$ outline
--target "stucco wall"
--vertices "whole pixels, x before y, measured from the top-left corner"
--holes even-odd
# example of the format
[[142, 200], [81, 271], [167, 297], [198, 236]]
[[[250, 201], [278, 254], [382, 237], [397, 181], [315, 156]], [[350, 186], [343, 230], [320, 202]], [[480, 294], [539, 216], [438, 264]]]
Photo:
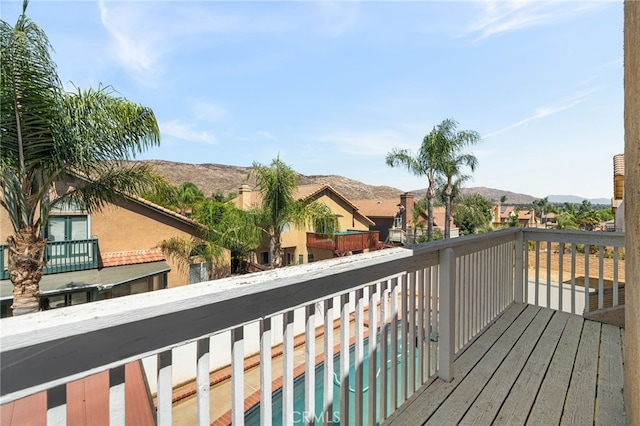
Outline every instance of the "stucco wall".
[[624, 197], [626, 248], [626, 268], [627, 286], [625, 290], [626, 305], [625, 310], [625, 333], [626, 337], [625, 352], [625, 403], [627, 414], [627, 424], [632, 425], [640, 425], [640, 1], [626, 0], [624, 4], [624, 81], [625, 103], [624, 109], [625, 133], [625, 178]]

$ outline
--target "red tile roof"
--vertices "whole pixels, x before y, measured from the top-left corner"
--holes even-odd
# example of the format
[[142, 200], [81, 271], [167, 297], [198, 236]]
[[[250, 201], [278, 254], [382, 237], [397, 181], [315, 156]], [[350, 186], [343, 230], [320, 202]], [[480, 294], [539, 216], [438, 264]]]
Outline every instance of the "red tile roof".
[[100, 253], [101, 263], [101, 267], [107, 267], [128, 265], [153, 262], [165, 260], [165, 258], [160, 249], [150, 249], [148, 250], [142, 250], [128, 251], [104, 253]]

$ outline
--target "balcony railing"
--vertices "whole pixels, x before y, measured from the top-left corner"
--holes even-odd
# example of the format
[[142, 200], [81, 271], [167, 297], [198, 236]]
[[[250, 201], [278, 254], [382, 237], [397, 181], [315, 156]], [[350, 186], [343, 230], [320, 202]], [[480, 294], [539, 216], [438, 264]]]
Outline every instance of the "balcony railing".
[[[304, 336], [304, 417], [328, 420], [339, 418], [345, 423], [358, 424], [384, 420], [434, 375], [449, 381], [455, 375], [453, 358], [511, 304], [527, 302], [580, 314], [580, 300], [587, 308], [591, 292], [604, 301], [608, 272], [615, 287], [623, 280], [619, 272], [624, 234], [511, 229], [480, 235], [446, 240], [415, 247], [390, 249], [188, 286], [93, 303], [2, 320], [0, 404], [42, 391], [48, 392], [48, 424], [66, 424], [66, 383], [108, 369], [112, 380], [109, 401], [112, 424], [124, 424], [124, 387], [120, 379], [125, 364], [142, 358], [157, 405], [157, 424], [171, 424], [173, 387], [194, 376], [197, 402], [194, 417], [201, 426], [212, 423], [210, 402], [229, 398], [212, 398], [208, 372], [230, 363], [231, 397], [229, 421], [236, 425], [244, 424], [246, 401], [259, 400], [260, 417], [265, 425], [272, 419], [272, 385], [277, 377], [272, 360], [272, 345], [282, 345], [282, 399], [283, 425], [294, 422], [294, 380], [298, 370], [294, 356], [294, 335]], [[245, 392], [244, 357], [257, 353], [260, 357], [260, 386], [255, 395]], [[315, 390], [317, 361], [324, 362], [322, 393]], [[364, 392], [365, 374], [369, 383], [380, 383]], [[340, 386], [337, 396], [333, 394], [334, 375]], [[323, 413], [315, 412], [316, 400], [322, 401]], [[334, 354], [340, 359], [334, 372]], [[349, 384], [349, 374], [355, 375], [355, 383]]]
[[[64, 272], [70, 272], [98, 268], [98, 239], [87, 239], [85, 240], [59, 241], [53, 241], [47, 242], [45, 256], [46, 265], [42, 274], [52, 274]], [[8, 266], [8, 245], [0, 245], [0, 264], [2, 268], [0, 272], [0, 279], [9, 279]]]
[[315, 233], [307, 233], [307, 247], [314, 248], [324, 249], [342, 252], [355, 251], [361, 251], [369, 249], [376, 249], [378, 245], [379, 235], [379, 231], [348, 231], [348, 232], [331, 235]]

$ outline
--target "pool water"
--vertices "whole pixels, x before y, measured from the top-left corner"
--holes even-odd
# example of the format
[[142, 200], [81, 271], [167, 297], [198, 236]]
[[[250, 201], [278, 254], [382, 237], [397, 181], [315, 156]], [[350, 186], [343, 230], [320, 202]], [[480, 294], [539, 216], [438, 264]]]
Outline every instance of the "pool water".
[[[294, 424], [304, 424], [305, 399], [304, 374], [294, 381], [294, 411], [291, 415]], [[324, 363], [320, 363], [315, 370], [315, 418], [317, 424], [322, 424], [324, 420], [323, 413], [324, 370]], [[332, 422], [339, 425], [340, 419], [340, 400], [341, 394], [339, 380], [339, 364], [340, 358], [339, 354], [334, 357], [333, 406]], [[352, 345], [349, 352], [350, 365], [349, 374], [349, 384], [350, 388], [349, 397], [349, 424], [355, 423], [355, 349]], [[368, 424], [368, 370], [369, 366], [368, 351], [368, 340], [365, 340], [364, 345], [365, 356], [362, 368], [363, 374], [363, 387], [365, 391], [363, 397], [363, 416], [364, 424]], [[280, 390], [274, 393], [272, 397], [272, 425], [282, 425], [283, 416], [282, 409], [282, 394]], [[249, 426], [260, 425], [260, 409], [258, 405], [245, 413], [245, 424]], [[379, 402], [380, 394], [380, 369], [379, 367], [376, 383], [376, 398]], [[390, 380], [391, 361], [387, 361], [387, 380]], [[390, 407], [391, 395], [391, 386], [388, 386], [387, 406]], [[398, 362], [398, 376], [400, 376], [400, 359], [397, 355], [393, 361]], [[376, 419], [379, 419], [379, 404], [376, 404]], [[380, 366], [380, 354], [378, 348], [377, 355], [377, 365]], [[398, 341], [398, 352], [401, 353], [401, 345]], [[389, 352], [387, 360], [391, 358]]]

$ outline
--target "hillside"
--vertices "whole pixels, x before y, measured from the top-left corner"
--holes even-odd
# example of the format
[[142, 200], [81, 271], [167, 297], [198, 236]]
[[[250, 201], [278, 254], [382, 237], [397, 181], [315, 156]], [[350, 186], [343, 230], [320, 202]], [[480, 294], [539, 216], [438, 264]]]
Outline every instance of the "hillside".
[[[207, 163], [203, 164], [192, 164], [158, 160], [148, 160], [144, 163], [150, 164], [157, 173], [165, 177], [174, 185], [178, 185], [184, 182], [191, 182], [195, 184], [208, 196], [218, 192], [225, 194], [237, 193], [240, 185], [247, 182], [250, 167], [233, 166]], [[350, 200], [369, 199], [390, 199], [397, 198], [405, 191], [393, 187], [368, 185], [362, 182], [336, 175], [319, 175], [309, 176], [298, 174], [298, 185], [328, 184]], [[498, 201], [502, 195], [506, 195], [508, 204], [529, 204], [537, 198], [528, 195], [484, 187], [463, 188], [463, 193], [478, 193], [493, 201]], [[409, 191], [415, 195], [416, 199], [423, 198], [426, 193], [426, 188]], [[252, 186], [254, 182], [249, 182]]]
[[[150, 164], [155, 171], [166, 178], [174, 185], [178, 185], [184, 182], [191, 182], [198, 186], [207, 196], [211, 195], [219, 191], [224, 194], [237, 193], [240, 185], [249, 182], [253, 187], [253, 182], [246, 181], [251, 167], [232, 166], [216, 164], [192, 164], [166, 161], [162, 160], [148, 160], [144, 163]], [[328, 184], [350, 200], [365, 199], [385, 199], [398, 198], [403, 191], [397, 188], [386, 186], [374, 186], [340, 176], [332, 175], [306, 176], [298, 173], [298, 185]]]

